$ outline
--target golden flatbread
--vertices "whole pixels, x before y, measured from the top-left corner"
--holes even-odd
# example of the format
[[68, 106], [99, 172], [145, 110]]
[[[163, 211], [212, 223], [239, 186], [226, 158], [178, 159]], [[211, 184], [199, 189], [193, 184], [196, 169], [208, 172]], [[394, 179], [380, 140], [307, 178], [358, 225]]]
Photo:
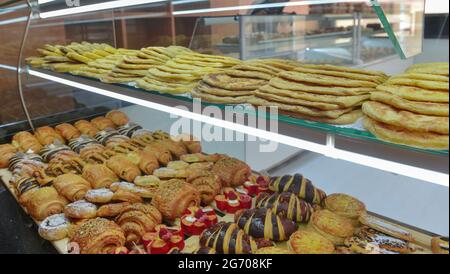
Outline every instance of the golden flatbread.
[[235, 97], [238, 96], [246, 96], [253, 95], [254, 91], [255, 90], [250, 90], [246, 91], [246, 90], [239, 91], [235, 91], [223, 89], [211, 86], [202, 81], [200, 81], [197, 86], [197, 90], [203, 93], [219, 96]]
[[368, 75], [379, 76], [386, 78], [387, 78], [387, 76], [384, 72], [380, 71], [366, 70], [347, 67], [341, 66], [326, 65], [306, 64], [301, 64], [302, 67], [317, 69], [324, 70], [333, 71], [344, 72], [362, 74]]
[[262, 63], [253, 62], [245, 62], [245, 63], [238, 65], [234, 66], [232, 69], [236, 70], [247, 71], [255, 71], [264, 73], [270, 75], [275, 75], [282, 71], [282, 70], [266, 65]]
[[284, 111], [281, 111], [280, 114], [286, 115], [292, 117], [305, 120], [309, 120], [311, 121], [324, 123], [336, 125], [347, 125], [356, 123], [358, 120], [364, 116], [362, 111], [361, 109], [357, 109], [355, 110], [350, 112], [342, 115], [336, 119], [324, 118], [307, 116], [296, 113]]
[[379, 122], [370, 118], [366, 117], [364, 120], [364, 127], [379, 139], [389, 142], [404, 145], [425, 149], [431, 149], [444, 150], [449, 148], [449, 136], [434, 133], [409, 131], [403, 128], [393, 126]]
[[403, 78], [390, 78], [385, 84], [396, 85], [411, 86], [425, 89], [436, 90], [448, 91], [449, 87], [448, 83], [433, 81], [420, 80]]
[[259, 79], [268, 81], [272, 79], [274, 77], [270, 74], [269, 74], [257, 71], [249, 71], [233, 69], [229, 69], [225, 71], [225, 75], [226, 74], [233, 77], [239, 77], [248, 78]]
[[338, 105], [320, 102], [308, 101], [309, 100], [297, 99], [288, 97], [280, 96], [274, 94], [262, 92], [260, 90], [256, 90], [254, 93], [255, 96], [272, 102], [272, 101], [282, 103], [311, 107], [323, 110], [337, 110], [343, 108]]
[[362, 109], [364, 113], [371, 118], [380, 122], [414, 131], [423, 132], [432, 132], [442, 134], [449, 134], [449, 117], [430, 116], [418, 114], [409, 111], [399, 110], [385, 104], [374, 101], [363, 103]]
[[334, 110], [322, 110], [314, 108], [306, 107], [298, 105], [292, 105], [268, 101], [261, 98], [253, 97], [247, 102], [256, 106], [269, 106], [278, 107], [280, 110], [293, 112], [308, 116], [336, 119], [345, 114], [350, 112], [354, 110], [353, 108]]
[[406, 79], [423, 80], [430, 81], [443, 82], [448, 84], [449, 82], [449, 77], [445, 76], [429, 74], [419, 73], [407, 73], [392, 77], [391, 79], [401, 78]]
[[361, 74], [357, 73], [327, 70], [323, 70], [305, 67], [299, 67], [294, 70], [294, 71], [311, 74], [316, 74], [329, 76], [338, 77], [354, 80], [359, 80], [372, 82], [378, 84], [379, 84], [383, 82], [388, 78], [382, 76], [374, 75]]
[[297, 91], [325, 95], [345, 96], [358, 95], [364, 95], [369, 93], [375, 90], [374, 88], [354, 88], [332, 87], [324, 87], [320, 86], [308, 85], [292, 81], [287, 80], [277, 77], [270, 80], [270, 85], [277, 88], [287, 90]]
[[193, 98], [200, 98], [205, 101], [213, 103], [234, 104], [247, 103], [248, 100], [252, 98], [252, 96], [244, 96], [230, 97], [218, 96], [205, 93], [203, 93], [197, 89], [193, 89], [191, 93]]
[[366, 101], [370, 98], [370, 94], [359, 95], [351, 96], [346, 96], [324, 95], [312, 93], [296, 91], [281, 89], [268, 85], [264, 86], [260, 87], [260, 91], [285, 97], [288, 101], [291, 97], [292, 98], [311, 101], [318, 102], [333, 104], [337, 105], [343, 108], [353, 107], [357, 105], [361, 105], [362, 102]]
[[195, 81], [199, 79], [199, 77], [191, 74], [178, 74], [165, 72], [157, 68], [153, 68], [148, 70], [148, 74], [153, 75], [153, 76], [165, 79], [181, 80], [190, 81]]
[[377, 86], [377, 90], [391, 93], [404, 99], [414, 101], [426, 102], [445, 103], [449, 103], [449, 93], [445, 91], [429, 90], [414, 87], [400, 86], [394, 85], [383, 85]]
[[146, 64], [133, 64], [121, 63], [117, 65], [117, 67], [126, 70], [147, 70], [156, 66], [152, 65]]
[[211, 86], [229, 90], [233, 90], [237, 91], [242, 90], [255, 90], [259, 87], [267, 82], [263, 80], [246, 78], [242, 78], [232, 77], [225, 74], [208, 74], [203, 77], [203, 81]]
[[446, 103], [440, 103], [420, 102], [407, 100], [388, 92], [373, 92], [371, 95], [371, 100], [380, 102], [386, 104], [390, 105], [398, 109], [407, 110], [415, 113], [427, 115], [442, 116], [449, 116], [449, 105]]
[[331, 87], [356, 87], [375, 88], [378, 84], [369, 81], [353, 80], [345, 79], [337, 77], [321, 75], [296, 72], [289, 71], [279, 73], [279, 77], [289, 80], [297, 82], [306, 83], [315, 85], [319, 85]]
[[114, 72], [128, 74], [138, 76], [146, 76], [148, 74], [148, 70], [134, 70], [122, 69], [116, 66], [117, 67], [114, 67], [112, 71]]
[[130, 77], [119, 78], [117, 77], [112, 77], [108, 75], [104, 76], [103, 76], [100, 78], [101, 82], [108, 83], [128, 83], [135, 82], [142, 78]]
[[186, 86], [174, 87], [166, 85], [157, 85], [153, 83], [150, 83], [144, 80], [140, 79], [136, 81], [138, 87], [150, 91], [156, 91], [162, 93], [178, 94], [182, 94], [189, 93], [192, 89], [192, 87]]
[[124, 58], [123, 56], [123, 61], [128, 64], [141, 64], [156, 65], [160, 65], [164, 63], [157, 59], [152, 59], [154, 58], [148, 59], [144, 59], [136, 57], [126, 56]]

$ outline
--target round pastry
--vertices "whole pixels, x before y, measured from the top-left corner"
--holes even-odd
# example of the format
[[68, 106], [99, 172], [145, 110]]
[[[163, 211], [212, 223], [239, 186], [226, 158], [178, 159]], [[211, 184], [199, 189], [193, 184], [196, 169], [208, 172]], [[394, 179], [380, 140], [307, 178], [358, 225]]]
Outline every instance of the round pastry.
[[66, 206], [63, 213], [65, 213], [67, 217], [78, 219], [88, 219], [95, 218], [96, 216], [97, 210], [97, 206], [96, 205], [91, 203], [84, 200], [80, 200], [67, 205]]
[[314, 212], [311, 218], [311, 224], [314, 229], [320, 234], [331, 241], [336, 245], [343, 245], [346, 238], [354, 235], [355, 229], [351, 222], [346, 218], [340, 216], [330, 211], [325, 209]]
[[128, 123], [124, 125], [117, 128], [117, 131], [121, 134], [123, 135], [131, 138], [135, 132], [142, 129], [143, 128], [139, 125], [134, 123]]
[[283, 249], [278, 247], [273, 246], [271, 247], [264, 247], [257, 250], [254, 254], [294, 254], [294, 253], [288, 250]]
[[114, 194], [111, 190], [106, 188], [101, 188], [103, 189], [92, 189], [87, 192], [85, 196], [85, 199], [89, 202], [94, 203], [98, 203], [102, 204], [109, 203], [112, 199]]
[[64, 214], [55, 214], [57, 215], [52, 215], [43, 220], [39, 225], [38, 234], [43, 238], [49, 241], [57, 241], [65, 238], [68, 236], [69, 226], [70, 225], [69, 221]]
[[300, 231], [300, 230], [292, 234], [287, 244], [289, 249], [290, 250], [297, 254], [331, 254], [335, 253], [335, 247], [333, 243], [329, 240], [318, 233], [313, 231]]
[[366, 206], [362, 202], [351, 196], [344, 194], [332, 194], [326, 198], [324, 202], [325, 208], [343, 217], [345, 217], [351, 220], [352, 224], [356, 226], [359, 225], [359, 218], [362, 214], [366, 212]]

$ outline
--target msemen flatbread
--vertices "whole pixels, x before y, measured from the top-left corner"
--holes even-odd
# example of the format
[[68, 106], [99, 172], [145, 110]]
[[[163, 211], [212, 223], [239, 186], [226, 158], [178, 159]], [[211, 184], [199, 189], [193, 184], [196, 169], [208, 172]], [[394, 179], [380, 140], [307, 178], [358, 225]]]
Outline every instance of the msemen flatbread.
[[177, 80], [179, 79], [187, 81], [194, 81], [198, 80], [198, 76], [194, 76], [191, 74], [180, 74], [164, 72], [165, 71], [160, 70], [157, 68], [152, 68], [148, 70], [148, 74], [150, 74], [156, 77], [159, 77], [165, 79], [170, 79]]
[[313, 117], [309, 116], [301, 115], [297, 113], [285, 111], [280, 112], [281, 114], [300, 119], [307, 120], [324, 123], [338, 125], [346, 125], [353, 124], [357, 121], [364, 116], [362, 111], [361, 109], [357, 109], [347, 113], [346, 113], [335, 119], [327, 118]]
[[277, 77], [270, 80], [270, 85], [277, 88], [286, 90], [290, 90], [303, 92], [307, 92], [317, 94], [328, 95], [343, 96], [360, 95], [364, 95], [369, 93], [375, 90], [374, 88], [354, 88], [332, 87], [324, 87], [312, 85], [308, 85], [296, 82], [283, 79]]
[[364, 127], [373, 134], [380, 139], [388, 142], [405, 145], [426, 149], [435, 149], [444, 150], [449, 148], [449, 136], [434, 133], [409, 131], [402, 128], [385, 124], [372, 119], [367, 116], [364, 120]]
[[295, 71], [303, 73], [316, 74], [317, 74], [336, 77], [340, 77], [348, 79], [357, 80], [367, 81], [379, 84], [385, 81], [387, 78], [382, 76], [374, 75], [361, 74], [357, 73], [327, 70], [323, 70], [305, 67], [299, 67], [294, 70]]
[[359, 105], [370, 98], [370, 94], [347, 96], [324, 95], [305, 92], [296, 91], [281, 89], [274, 87], [270, 85], [266, 85], [259, 88], [260, 91], [267, 93], [274, 94], [280, 96], [286, 97], [286, 100], [290, 100], [290, 98], [300, 99], [305, 100], [333, 104], [338, 105], [342, 108], [355, 107], [353, 106]]
[[396, 85], [410, 86], [417, 87], [425, 89], [438, 90], [448, 91], [449, 89], [449, 84], [447, 83], [440, 82], [434, 81], [430, 81], [413, 79], [401, 78], [391, 78], [386, 82], [387, 84]]
[[100, 77], [100, 80], [105, 83], [127, 83], [134, 82], [140, 79], [142, 78], [132, 77], [134, 76], [121, 78], [117, 77], [112, 77], [108, 75]]
[[274, 94], [262, 92], [260, 90], [256, 90], [254, 93], [255, 96], [272, 102], [272, 101], [282, 103], [298, 105], [309, 107], [312, 107], [323, 110], [337, 110], [343, 108], [338, 105], [320, 102], [308, 101], [309, 100], [298, 99], [281, 96], [276, 95]]
[[112, 71], [114, 72], [127, 74], [139, 76], [145, 76], [149, 73], [148, 72], [147, 70], [132, 70], [122, 69], [116, 66], [117, 67], [114, 67]]
[[197, 90], [203, 93], [219, 96], [233, 97], [240, 96], [246, 96], [253, 95], [254, 91], [255, 90], [250, 90], [246, 91], [246, 90], [239, 91], [235, 91], [223, 89], [211, 86], [202, 81], [200, 81], [197, 86]]
[[231, 97], [217, 96], [205, 93], [203, 93], [197, 89], [193, 89], [191, 93], [193, 98], [200, 98], [208, 102], [214, 103], [235, 104], [246, 103], [250, 98], [251, 100], [252, 96], [243, 96]]
[[217, 87], [224, 89], [231, 90], [255, 90], [262, 85], [266, 84], [267, 81], [257, 79], [232, 77], [222, 73], [220, 74], [209, 74], [204, 76], [203, 79], [204, 82], [212, 86]]
[[344, 72], [361, 74], [379, 76], [383, 77], [387, 77], [387, 76], [384, 72], [380, 71], [366, 70], [353, 68], [341, 66], [326, 65], [306, 64], [301, 64], [302, 67], [324, 70], [333, 71], [337, 71]]
[[274, 77], [270, 74], [264, 73], [265, 72], [253, 71], [247, 71], [234, 69], [230, 69], [225, 71], [225, 74], [235, 77], [242, 77], [249, 78], [260, 79], [268, 81], [272, 79]]
[[148, 82], [142, 79], [140, 79], [136, 81], [136, 82], [138, 86], [139, 87], [149, 91], [157, 91], [162, 93], [179, 94], [189, 93], [192, 89], [192, 87], [190, 86], [184, 85], [177, 87], [170, 86], [166, 85], [158, 85], [151, 83]]
[[334, 119], [338, 118], [344, 114], [350, 112], [354, 110], [353, 108], [342, 109], [336, 110], [322, 110], [314, 108], [306, 107], [298, 105], [292, 105], [268, 101], [261, 98], [252, 97], [248, 102], [249, 103], [258, 106], [266, 106], [271, 107], [269, 106], [277, 107], [281, 110], [293, 112], [308, 116], [319, 117], [330, 118]]
[[443, 134], [449, 134], [449, 117], [429, 116], [417, 114], [407, 111], [396, 109], [388, 105], [374, 101], [370, 101], [363, 104], [362, 108], [364, 113], [371, 118], [380, 122], [414, 131], [425, 132], [431, 132]]
[[420, 102], [407, 100], [400, 97], [387, 92], [373, 92], [371, 95], [371, 100], [376, 101], [390, 105], [398, 109], [407, 110], [415, 113], [428, 115], [441, 116], [449, 116], [449, 105], [446, 103], [440, 103]]
[[279, 77], [293, 81], [304, 83], [314, 84], [315, 85], [330, 86], [334, 87], [338, 86], [343, 87], [360, 87], [375, 88], [378, 84], [371, 82], [367, 81], [355, 80], [344, 79], [337, 77], [304, 73], [289, 71], [279, 73]]
[[449, 77], [440, 75], [427, 74], [421, 73], [407, 73], [392, 77], [391, 79], [401, 78], [406, 79], [424, 80], [429, 81], [443, 82], [448, 84], [449, 82]]
[[426, 102], [445, 103], [449, 103], [449, 93], [445, 91], [428, 90], [415, 87], [411, 87], [392, 85], [381, 85], [377, 87], [377, 90], [382, 91], [388, 92], [407, 100], [416, 101]]

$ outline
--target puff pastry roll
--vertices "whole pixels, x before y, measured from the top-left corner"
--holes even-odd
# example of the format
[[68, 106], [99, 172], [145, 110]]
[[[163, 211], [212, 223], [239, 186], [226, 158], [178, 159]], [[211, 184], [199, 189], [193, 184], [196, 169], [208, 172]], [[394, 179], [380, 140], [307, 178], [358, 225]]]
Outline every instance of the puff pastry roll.
[[106, 114], [106, 118], [110, 119], [116, 126], [123, 126], [129, 123], [130, 121], [127, 115], [124, 113], [120, 111], [116, 110], [112, 110]]
[[38, 128], [37, 128], [35, 132], [35, 135], [38, 140], [43, 146], [53, 144], [63, 144], [65, 143], [65, 139], [55, 131], [52, 127], [46, 126]]
[[91, 121], [92, 124], [101, 131], [107, 129], [115, 129], [116, 127], [116, 125], [109, 119], [105, 117], [101, 116], [93, 119]]
[[41, 144], [35, 136], [29, 132], [23, 131], [18, 133], [13, 136], [13, 142], [12, 144], [18, 148], [20, 152], [26, 152], [30, 151], [36, 153], [37, 153], [42, 149], [42, 145]]
[[245, 163], [237, 159], [229, 157], [222, 157], [215, 163], [212, 169], [213, 172], [218, 175], [221, 180], [223, 187], [234, 187], [242, 185], [247, 181], [250, 176], [252, 172], [249, 166]]
[[104, 165], [100, 164], [89, 164], [84, 167], [82, 175], [84, 179], [91, 183], [92, 187], [95, 189], [105, 188], [109, 188], [113, 182], [119, 182], [119, 179], [114, 172]]
[[151, 143], [153, 144], [149, 144], [144, 147], [144, 151], [151, 153], [152, 155], [156, 157], [161, 165], [167, 166], [169, 162], [171, 162], [173, 159], [171, 152], [167, 149], [155, 143]]
[[57, 125], [55, 128], [56, 132], [61, 136], [68, 141], [77, 138], [81, 136], [81, 132], [75, 127], [73, 125], [66, 123], [62, 123], [64, 124]]
[[215, 196], [219, 194], [222, 186], [220, 179], [217, 175], [212, 172], [207, 170], [196, 169], [192, 169], [188, 171], [187, 182], [196, 188], [200, 193], [202, 204], [209, 205], [213, 201]]
[[127, 154], [127, 158], [132, 162], [139, 167], [142, 172], [148, 175], [149, 175], [153, 174], [154, 170], [158, 169], [159, 167], [159, 163], [157, 158], [151, 153], [147, 151], [138, 151]]
[[95, 135], [99, 130], [98, 128], [88, 121], [84, 120], [79, 120], [81, 121], [77, 121], [74, 125], [81, 133], [82, 135], [86, 135], [92, 137], [96, 136]]
[[82, 200], [87, 192], [91, 187], [90, 183], [82, 177], [78, 175], [72, 174], [65, 174], [57, 177], [56, 178], [53, 183], [54, 186], [59, 193], [67, 199], [73, 202], [75, 201]]
[[43, 220], [49, 216], [56, 214], [62, 213], [67, 202], [64, 198], [60, 196], [56, 190], [52, 187], [43, 187], [34, 189], [26, 193], [27, 195], [26, 199], [21, 200], [22, 203], [26, 208], [29, 214], [35, 219], [39, 221]]
[[6, 168], [9, 166], [9, 162], [12, 157], [17, 153], [17, 148], [11, 144], [2, 144], [4, 145], [0, 145], [0, 168]]
[[107, 167], [111, 169], [116, 175], [125, 180], [129, 182], [133, 182], [135, 178], [141, 175], [141, 173], [140, 169], [129, 160], [128, 159], [125, 155], [118, 155], [111, 157], [106, 163]]

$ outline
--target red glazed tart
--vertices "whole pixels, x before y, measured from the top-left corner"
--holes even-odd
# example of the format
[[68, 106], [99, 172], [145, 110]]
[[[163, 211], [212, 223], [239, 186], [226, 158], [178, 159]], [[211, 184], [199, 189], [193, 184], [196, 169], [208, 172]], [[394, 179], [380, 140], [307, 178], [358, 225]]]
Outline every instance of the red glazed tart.
[[253, 179], [244, 183], [244, 187], [247, 191], [249, 196], [250, 195], [252, 196], [256, 196], [260, 193], [269, 191], [269, 181], [266, 177], [262, 176], [259, 176], [255, 179]]
[[183, 233], [181, 228], [174, 228], [168, 227], [164, 225], [159, 225], [154, 229], [157, 231], [144, 234], [142, 240], [146, 249], [148, 254], [167, 254], [172, 248], [177, 248], [182, 251], [185, 245], [184, 240]]
[[191, 207], [186, 210], [185, 215], [182, 216], [181, 221], [181, 226], [185, 234], [190, 236], [195, 235], [199, 235], [206, 229], [218, 222], [218, 218], [214, 211], [214, 209], [210, 207], [201, 208], [197, 207]]
[[237, 213], [236, 212], [241, 209], [247, 209], [251, 208], [252, 203], [252, 199], [249, 195], [243, 194], [238, 193], [237, 191], [232, 188], [224, 188], [224, 194], [215, 196], [215, 200], [217, 209], [223, 212], [231, 214]]

